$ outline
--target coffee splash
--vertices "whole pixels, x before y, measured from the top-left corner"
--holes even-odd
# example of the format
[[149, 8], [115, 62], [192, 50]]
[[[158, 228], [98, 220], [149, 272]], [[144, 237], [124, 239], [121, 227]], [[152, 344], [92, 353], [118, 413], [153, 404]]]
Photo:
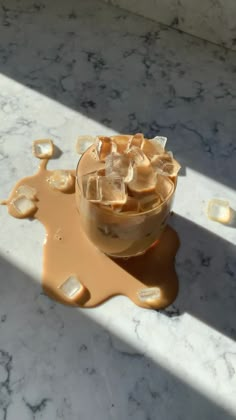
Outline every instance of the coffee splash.
[[[17, 192], [21, 187], [26, 185], [36, 190], [35, 210], [29, 217], [39, 220], [44, 226], [46, 230], [46, 237], [43, 249], [42, 285], [45, 292], [52, 298], [62, 303], [73, 306], [94, 307], [116, 295], [125, 295], [140, 307], [160, 309], [164, 308], [173, 302], [178, 292], [178, 281], [174, 265], [175, 256], [179, 247], [179, 240], [175, 231], [168, 225], [163, 232], [158, 244], [141, 256], [127, 259], [113, 259], [100, 252], [89, 240], [83, 231], [80, 221], [80, 217], [76, 207], [75, 192], [74, 187], [67, 191], [60, 191], [51, 187], [48, 181], [54, 172], [47, 169], [48, 159], [43, 159], [40, 164], [38, 172], [32, 176], [21, 179], [15, 186], [8, 199], [1, 203], [7, 205], [9, 213], [14, 217], [21, 217], [12, 204]], [[61, 286], [70, 276], [75, 276], [80, 282], [82, 286], [79, 292], [70, 297], [65, 295]], [[155, 288], [154, 298], [140, 299], [140, 291], [149, 287]], [[72, 170], [69, 172], [73, 178], [76, 172]]]

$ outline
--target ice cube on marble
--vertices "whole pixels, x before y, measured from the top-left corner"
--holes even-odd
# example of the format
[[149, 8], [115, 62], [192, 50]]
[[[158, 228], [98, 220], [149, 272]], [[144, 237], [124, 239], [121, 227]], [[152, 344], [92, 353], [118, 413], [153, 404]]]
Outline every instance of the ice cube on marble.
[[97, 157], [100, 161], [104, 161], [109, 154], [113, 152], [116, 152], [117, 148], [115, 144], [110, 137], [100, 136], [99, 135], [96, 139], [95, 144], [95, 148]]
[[75, 183], [75, 179], [74, 177], [69, 171], [65, 170], [54, 170], [52, 174], [47, 180], [51, 188], [64, 192], [68, 191], [73, 188]]
[[167, 177], [162, 175], [158, 175], [156, 179], [156, 185], [155, 190], [157, 195], [159, 196], [162, 201], [165, 201], [171, 194], [174, 190], [174, 183]]
[[73, 275], [68, 278], [61, 284], [59, 288], [65, 296], [69, 298], [73, 298], [76, 294], [80, 293], [80, 294], [85, 291], [85, 288], [78, 279], [77, 276]]
[[85, 198], [89, 201], [94, 202], [100, 202], [102, 198], [101, 192], [101, 188], [99, 186], [99, 182], [98, 182], [100, 178], [97, 174], [97, 172], [94, 172], [83, 175], [81, 178], [83, 194]]
[[86, 135], [82, 135], [77, 138], [76, 147], [76, 151], [78, 154], [82, 154], [95, 142], [95, 138], [92, 136]]
[[161, 291], [159, 287], [148, 287], [146, 288], [140, 289], [137, 293], [139, 300], [142, 302], [152, 305], [158, 304], [159, 300], [161, 296]]
[[209, 219], [220, 222], [221, 223], [226, 223], [230, 222], [231, 218], [231, 211], [230, 206], [228, 201], [221, 200], [219, 199], [211, 199], [208, 204], [207, 213]]
[[131, 161], [129, 157], [126, 155], [118, 153], [110, 153], [112, 154], [108, 155], [105, 161], [105, 170], [106, 176], [119, 176], [124, 179], [125, 182], [130, 182], [133, 176], [133, 166]]
[[32, 149], [34, 156], [40, 159], [44, 159], [49, 158], [53, 156], [54, 149], [54, 145], [52, 140], [48, 139], [40, 139], [33, 142]]
[[98, 188], [101, 195], [101, 198], [102, 204], [108, 205], [111, 204], [122, 204], [126, 202], [127, 197], [125, 183], [123, 178], [118, 176], [105, 176], [103, 177], [99, 177], [98, 182]]
[[29, 186], [25, 184], [23, 184], [18, 187], [16, 191], [16, 195], [23, 195], [30, 200], [36, 200], [36, 196], [37, 192], [36, 188]]
[[19, 195], [11, 201], [11, 204], [19, 216], [23, 217], [27, 217], [31, 215], [36, 211], [37, 207], [34, 201], [33, 201], [24, 195], [22, 194], [23, 195]]

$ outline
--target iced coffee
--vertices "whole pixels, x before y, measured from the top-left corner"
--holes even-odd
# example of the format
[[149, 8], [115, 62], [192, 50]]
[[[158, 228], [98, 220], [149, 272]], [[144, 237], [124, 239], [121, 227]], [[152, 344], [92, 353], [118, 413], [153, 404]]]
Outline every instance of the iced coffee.
[[93, 145], [88, 148], [82, 156], [77, 167], [76, 175], [77, 179], [76, 186], [76, 201], [80, 216], [82, 226], [88, 237], [99, 250], [113, 257], [129, 257], [141, 254], [158, 242], [161, 234], [166, 225], [172, 204], [176, 186], [177, 176], [180, 166], [171, 153], [165, 150], [166, 138], [158, 137], [148, 140], [141, 134], [128, 135], [105, 137], [97, 137]]

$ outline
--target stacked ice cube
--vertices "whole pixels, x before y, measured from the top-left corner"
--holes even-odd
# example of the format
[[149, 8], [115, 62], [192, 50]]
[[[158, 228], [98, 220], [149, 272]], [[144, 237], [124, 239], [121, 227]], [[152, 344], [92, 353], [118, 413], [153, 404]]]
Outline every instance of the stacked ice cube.
[[164, 137], [156, 137], [150, 140], [145, 140], [143, 134], [138, 134], [131, 136], [97, 137], [95, 143], [96, 156], [99, 161], [104, 162], [104, 167], [103, 171], [88, 173], [81, 178], [84, 197], [91, 202], [102, 204], [111, 207], [114, 211], [125, 212], [136, 212], [149, 210], [157, 206], [166, 200], [170, 196], [174, 189], [174, 184], [173, 179], [178, 173], [180, 169], [180, 165], [173, 157], [172, 153], [164, 151], [167, 139]]

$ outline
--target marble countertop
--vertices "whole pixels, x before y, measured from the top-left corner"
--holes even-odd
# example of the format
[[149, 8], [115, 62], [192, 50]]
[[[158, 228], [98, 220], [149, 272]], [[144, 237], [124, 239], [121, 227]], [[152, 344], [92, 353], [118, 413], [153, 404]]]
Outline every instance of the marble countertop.
[[227, 199], [236, 211], [235, 184], [236, 146], [235, 139], [236, 101], [236, 54], [112, 7], [96, 0], [59, 2], [2, 0], [0, 14], [0, 196], [5, 199], [18, 178], [34, 173], [38, 164], [31, 154], [31, 141], [37, 138], [52, 137], [63, 153], [59, 160], [50, 161], [50, 167], [70, 168], [76, 165], [75, 140], [78, 134], [105, 134], [143, 131], [148, 138], [158, 133], [168, 137], [168, 145], [182, 165], [174, 207], [173, 225], [179, 234], [182, 244], [175, 261], [180, 283], [180, 292], [175, 304], [163, 311], [145, 310], [137, 307], [124, 297], [117, 297], [97, 308], [88, 310], [69, 308], [56, 303], [43, 294], [40, 285], [44, 228], [36, 222], [10, 218], [3, 206], [0, 211], [0, 420], [30, 419], [97, 420], [193, 420], [202, 419], [223, 420], [236, 418], [236, 293], [235, 226], [224, 226], [208, 220], [205, 213], [207, 201], [213, 197]]

